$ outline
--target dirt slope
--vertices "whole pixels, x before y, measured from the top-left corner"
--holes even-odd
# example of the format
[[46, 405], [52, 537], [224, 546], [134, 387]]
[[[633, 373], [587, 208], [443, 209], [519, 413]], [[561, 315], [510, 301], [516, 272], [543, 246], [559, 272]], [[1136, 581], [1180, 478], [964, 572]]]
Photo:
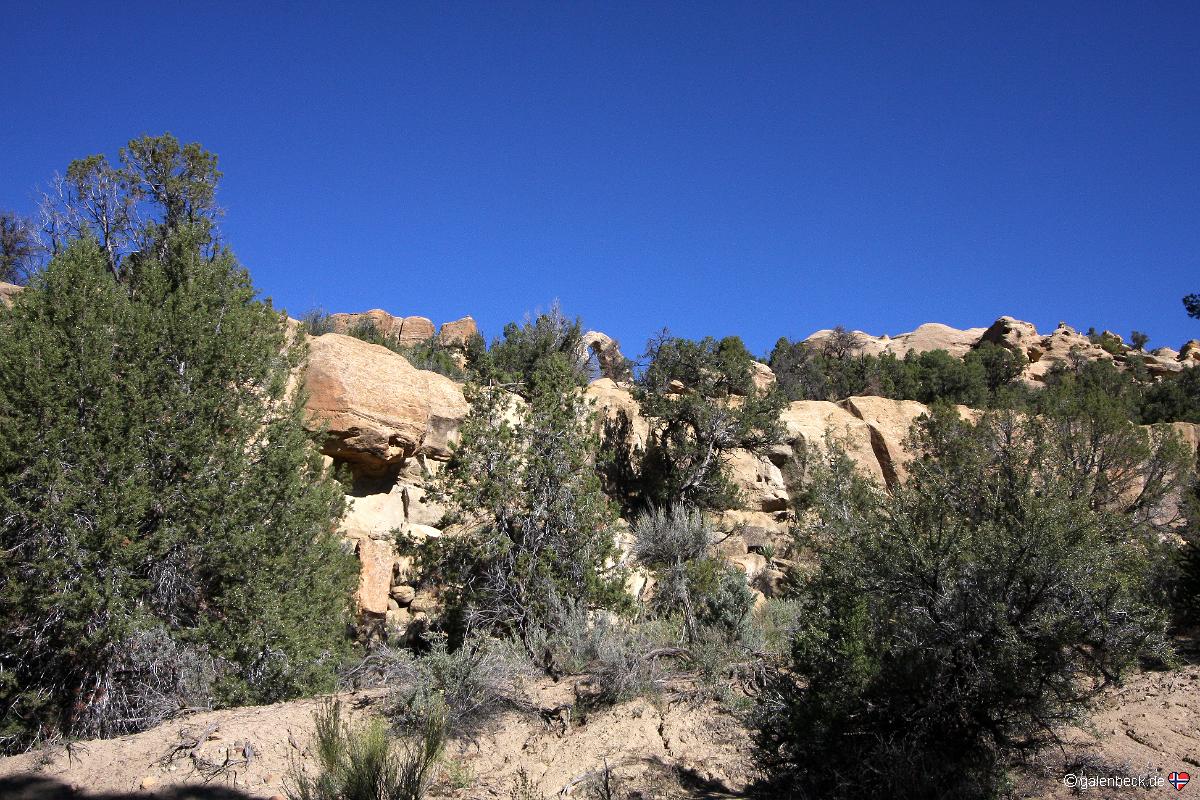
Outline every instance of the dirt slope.
[[[714, 706], [640, 699], [578, 719], [545, 719], [536, 713], [510, 712], [472, 741], [453, 741], [433, 795], [437, 798], [508, 798], [521, 769], [547, 797], [586, 797], [586, 781], [608, 765], [621, 785], [623, 798], [737, 798], [754, 780], [748, 733], [736, 718]], [[60, 748], [0, 760], [0, 796], [8, 800], [47, 800], [60, 797], [117, 798], [147, 797], [206, 800], [268, 798], [282, 792], [284, 779], [292, 765], [311, 765], [310, 742], [313, 713], [323, 700], [311, 699], [273, 705], [195, 714], [137, 735], [77, 744], [69, 752]], [[1107, 695], [1089, 730], [1069, 731], [1066, 748], [1045, 753], [1016, 784], [1016, 796], [1032, 798], [1178, 796], [1200, 791], [1200, 666], [1187, 666], [1174, 672], [1143, 672]], [[1148, 791], [1093, 789], [1078, 793], [1063, 783], [1064, 773], [1081, 771], [1090, 775], [1168, 776], [1171, 772], [1193, 772], [1197, 783], [1178, 794], [1168, 786]], [[546, 684], [533, 688], [534, 704], [549, 709], [571, 693], [568, 684]], [[356, 714], [372, 713], [381, 698], [379, 691], [339, 695]], [[172, 753], [177, 746], [211, 729], [211, 734], [194, 749]], [[253, 755], [246, 764], [247, 742]]]

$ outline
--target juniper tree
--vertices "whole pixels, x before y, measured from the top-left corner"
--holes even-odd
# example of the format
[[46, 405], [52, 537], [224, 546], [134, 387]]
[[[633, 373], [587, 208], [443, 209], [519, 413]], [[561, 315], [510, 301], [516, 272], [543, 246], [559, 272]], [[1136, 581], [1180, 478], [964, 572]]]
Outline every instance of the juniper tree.
[[249, 277], [227, 250], [206, 258], [209, 232], [183, 226], [117, 278], [105, 249], [90, 234], [67, 244], [0, 318], [0, 598], [0, 745], [11, 751], [43, 737], [117, 735], [155, 723], [183, 705], [274, 701], [329, 687], [345, 640], [345, 615], [354, 567], [333, 533], [343, 503], [301, 424], [301, 399], [287, 384], [301, 352], [287, 341], [284, 317], [256, 297]]
[[0, 211], [0, 282], [14, 282], [28, 278], [34, 270], [35, 264], [42, 249], [33, 226], [28, 220], [11, 212]]
[[623, 604], [622, 575], [615, 565], [614, 512], [600, 485], [594, 464], [597, 445], [589, 403], [579, 389], [574, 364], [565, 354], [557, 353], [541, 358], [528, 383], [528, 401], [523, 401], [496, 386], [469, 386], [470, 411], [461, 428], [461, 439], [445, 471], [440, 491], [469, 514], [463, 535], [436, 539], [422, 557], [424, 567], [447, 591], [452, 611], [468, 629], [519, 636], [529, 647], [533, 633], [554, 623], [556, 612], [568, 605], [614, 608]]
[[[1152, 440], [1126, 420], [1102, 442], [1090, 441], [1110, 423], [1072, 423], [1009, 412], [991, 412], [972, 426], [944, 407], [920, 423], [908, 446], [917, 454], [907, 482], [889, 493], [857, 476], [847, 456], [837, 453], [814, 477], [810, 523], [800, 539], [820, 565], [797, 591], [804, 610], [793, 642], [791, 666], [762, 697], [756, 719], [763, 764], [798, 797], [857, 797], [864, 779], [894, 797], [995, 797], [1010, 759], [1054, 742], [1059, 727], [1080, 721], [1097, 694], [1145, 655], [1163, 656], [1165, 615], [1159, 586], [1164, 564], [1154, 521], [1142, 511], [1177, 493], [1185, 469], [1174, 443]], [[1090, 467], [1096, 464], [1125, 476], [1136, 471], [1149, 475], [1141, 493], [1113, 494], [1114, 484]]]
[[679, 502], [721, 509], [733, 504], [736, 492], [726, 473], [725, 458], [731, 450], [741, 447], [757, 453], [780, 439], [778, 417], [785, 399], [775, 390], [759, 391], [753, 385], [752, 358], [738, 338], [694, 341], [663, 334], [649, 343], [644, 358], [649, 364], [637, 381], [633, 394], [651, 425], [651, 438], [642, 461], [642, 501], [664, 507]]

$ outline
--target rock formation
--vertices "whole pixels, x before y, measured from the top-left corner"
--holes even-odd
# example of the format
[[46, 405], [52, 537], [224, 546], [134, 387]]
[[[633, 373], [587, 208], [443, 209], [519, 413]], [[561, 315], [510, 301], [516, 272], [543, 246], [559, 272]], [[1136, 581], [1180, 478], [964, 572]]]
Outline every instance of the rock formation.
[[[908, 333], [878, 337], [859, 331], [851, 332], [861, 353], [875, 356], [890, 354], [897, 357], [942, 349], [957, 357], [962, 357], [985, 342], [1000, 345], [1024, 355], [1028, 362], [1022, 376], [1027, 383], [1040, 384], [1056, 365], [1069, 365], [1075, 361], [1110, 361], [1121, 367], [1132, 357], [1142, 358], [1149, 373], [1156, 378], [1177, 374], [1185, 365], [1200, 364], [1200, 341], [1188, 342], [1179, 354], [1169, 348], [1160, 348], [1150, 353], [1140, 352], [1125, 344], [1119, 335], [1106, 331], [1101, 335], [1108, 343], [1109, 350], [1062, 322], [1048, 335], [1040, 334], [1033, 324], [1003, 315], [987, 328], [957, 329], [936, 323], [927, 323]], [[817, 346], [829, 339], [835, 331], [825, 329], [814, 333], [804, 340]]]
[[578, 357], [579, 361], [586, 364], [595, 358], [600, 377], [616, 381], [626, 381], [632, 378], [629, 362], [622, 354], [617, 341], [599, 331], [589, 331], [582, 336]]
[[311, 338], [306, 384], [309, 395], [305, 410], [312, 426], [326, 426], [325, 455], [353, 464], [357, 473], [380, 475], [400, 466], [407, 459], [420, 456], [444, 460], [450, 456], [449, 447], [468, 408], [459, 385], [442, 375], [413, 368], [405, 358], [385, 348], [335, 333]]
[[14, 284], [0, 282], [0, 304], [7, 307], [12, 305], [13, 300], [20, 291], [24, 288]]
[[[468, 408], [460, 386], [445, 376], [417, 369], [390, 349], [334, 333], [309, 339], [306, 417], [313, 430], [325, 430], [324, 453], [333, 461], [351, 466], [356, 486], [340, 531], [362, 564], [357, 602], [367, 635], [404, 636], [419, 628], [439, 600], [414, 579], [411, 558], [396, 552], [397, 534], [419, 541], [442, 535], [448, 509], [429, 499], [428, 480], [448, 457]], [[905, 480], [913, 456], [905, 446], [912, 423], [929, 409], [919, 402], [875, 397], [850, 397], [840, 402], [794, 401], [781, 412], [784, 439], [761, 456], [737, 449], [726, 456], [730, 475], [741, 496], [740, 506], [715, 517], [722, 532], [713, 546], [744, 573], [760, 599], [778, 592], [789, 563], [773, 557], [787, 542], [796, 499], [831, 440], [839, 443], [861, 473], [882, 486], [893, 487]], [[1044, 336], [1030, 323], [1003, 316], [987, 328], [960, 330], [932, 323], [895, 337], [859, 337], [864, 352], [902, 355], [940, 349], [960, 357], [986, 341], [1019, 351], [1030, 361], [1023, 377], [1030, 382], [1040, 382], [1054, 365], [1081, 359], [1108, 360], [1120, 366], [1131, 354], [1143, 357], [1152, 375], [1168, 375], [1200, 361], [1200, 341], [1187, 344], [1180, 353], [1163, 347], [1151, 353], [1134, 352], [1114, 337], [1106, 339], [1107, 350], [1064, 324]], [[580, 359], [596, 360], [601, 376], [584, 389], [596, 410], [597, 427], [609, 447], [625, 447], [635, 461], [646, 449], [652, 429], [630, 392], [628, 364], [614, 339], [593, 330], [584, 336]], [[356, 315], [335, 315], [344, 331], [366, 318], [372, 320], [384, 336], [397, 342], [430, 340], [436, 333], [426, 317], [398, 317], [376, 310]], [[479, 332], [472, 318], [443, 323], [437, 342], [461, 350]], [[1200, 426], [1178, 423], [1169, 427], [1194, 449], [1200, 445]], [[754, 391], [768, 391], [776, 380], [768, 366], [755, 362]], [[649, 575], [630, 575], [630, 592], [653, 591]], [[623, 522], [619, 539], [628, 546], [628, 524]], [[980, 413], [964, 407], [958, 412], [969, 419]], [[808, 339], [819, 342], [831, 332], [824, 331]], [[0, 300], [12, 294], [0, 285]]]

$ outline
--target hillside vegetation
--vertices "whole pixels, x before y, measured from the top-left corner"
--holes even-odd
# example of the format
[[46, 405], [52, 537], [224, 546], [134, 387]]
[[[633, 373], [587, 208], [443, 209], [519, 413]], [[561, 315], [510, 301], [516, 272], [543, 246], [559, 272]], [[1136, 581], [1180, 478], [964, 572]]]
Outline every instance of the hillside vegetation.
[[[103, 155], [72, 162], [42, 210], [43, 226], [5, 216], [4, 276], [0, 332], [0, 750], [10, 755], [143, 731], [184, 713], [368, 689], [378, 718], [351, 722], [339, 704], [315, 709], [313, 757], [272, 785], [299, 799], [417, 798], [455, 783], [534, 799], [550, 787], [519, 772], [503, 790], [462, 770], [447, 744], [489, 735], [515, 714], [563, 729], [615, 719], [636, 701], [665, 725], [671, 703], [688, 703], [747, 732], [738, 791], [774, 797], [856, 797], [868, 783], [892, 798], [996, 798], [1139, 670], [1177, 668], [1176, 635], [1195, 623], [1200, 570], [1195, 469], [1200, 430], [1200, 345], [1145, 353], [1146, 335], [1080, 334], [1063, 325], [1048, 337], [1009, 317], [970, 332], [932, 326], [890, 340], [837, 329], [778, 343], [767, 359], [756, 359], [738, 338], [690, 340], [663, 332], [635, 359], [555, 306], [485, 341], [469, 317], [436, 327], [425, 317], [311, 312], [297, 323], [262, 299], [218, 231], [216, 156], [168, 135], [131, 140], [113, 166]], [[579, 765], [595, 797], [622, 797], [604, 765]]]

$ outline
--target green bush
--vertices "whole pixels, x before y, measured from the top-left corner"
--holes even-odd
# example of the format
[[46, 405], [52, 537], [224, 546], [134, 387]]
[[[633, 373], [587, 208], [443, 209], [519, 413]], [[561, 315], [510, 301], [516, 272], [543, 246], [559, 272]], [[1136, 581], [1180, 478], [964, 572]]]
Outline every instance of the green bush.
[[637, 561], [652, 570], [656, 580], [648, 609], [659, 618], [681, 614], [689, 644], [694, 645], [702, 638], [702, 630], [719, 634], [727, 642], [739, 641], [745, 634], [754, 597], [746, 585], [745, 576], [714, 553], [711, 543], [714, 534], [702, 510], [677, 503], [668, 509], [651, 509], [638, 517], [633, 526], [635, 539], [633, 554]]
[[[346, 612], [355, 568], [333, 532], [344, 505], [339, 487], [328, 478], [302, 424], [302, 398], [286, 394], [287, 376], [301, 353], [286, 345], [281, 315], [256, 300], [248, 277], [226, 251], [207, 259], [184, 240], [170, 241], [165, 262], [144, 257], [118, 281], [97, 242], [84, 238], [56, 257], [0, 321], [0, 550], [0, 707], [0, 733], [17, 743], [56, 733], [112, 736], [156, 724], [168, 707], [186, 702], [174, 685], [203, 661], [214, 680], [202, 699], [187, 691], [187, 704], [270, 702], [329, 687], [345, 645]], [[153, 650], [166, 659], [151, 670], [127, 668], [150, 635], [173, 643]]]
[[319, 770], [315, 776], [297, 768], [290, 774], [286, 792], [290, 800], [421, 800], [426, 794], [445, 745], [447, 730], [444, 709], [430, 707], [413, 736], [403, 741], [398, 752], [384, 722], [379, 720], [353, 725], [342, 719], [340, 701], [329, 701], [315, 715], [315, 748]]
[[452, 735], [472, 734], [498, 713], [519, 703], [521, 681], [531, 670], [525, 654], [517, 654], [496, 640], [470, 639], [454, 650], [448, 649], [445, 636], [430, 635], [430, 650], [419, 655], [410, 650], [394, 650], [383, 645], [367, 655], [348, 677], [357, 688], [387, 688], [391, 690], [386, 713], [399, 730], [410, 733], [418, 729], [434, 710], [443, 709], [448, 732]]
[[431, 540], [418, 555], [425, 574], [445, 589], [449, 621], [459, 620], [456, 641], [465, 630], [517, 637], [528, 643], [532, 628], [546, 624], [557, 604], [571, 599], [592, 607], [619, 608], [628, 602], [623, 591], [623, 573], [616, 565], [613, 508], [601, 489], [594, 467], [597, 444], [589, 403], [579, 391], [573, 366], [561, 353], [543, 360], [530, 380], [528, 402], [520, 402], [497, 387], [468, 386], [471, 409], [461, 428], [461, 440], [443, 474], [440, 492], [458, 507], [472, 510], [463, 534]]
[[522, 396], [529, 398], [536, 375], [548, 360], [561, 361], [569, 366], [573, 382], [578, 386], [586, 385], [588, 377], [580, 357], [582, 350], [582, 323], [578, 318], [572, 321], [567, 318], [556, 301], [547, 312], [519, 324], [512, 322], [505, 326], [502, 337], [493, 341], [489, 350], [479, 359], [478, 372], [482, 382], [506, 385]]
[[724, 457], [736, 447], [759, 453], [779, 440], [781, 433], [778, 418], [785, 400], [777, 391], [759, 392], [753, 388], [753, 360], [737, 337], [693, 341], [664, 334], [649, 343], [644, 358], [649, 364], [635, 384], [634, 395], [644, 416], [650, 421], [651, 434], [641, 465], [639, 497], [648, 505], [665, 506], [679, 502], [719, 509], [731, 507], [736, 501], [736, 490], [728, 478]]
[[[837, 453], [817, 476], [812, 524], [801, 541], [816, 554], [821, 569], [801, 585], [796, 599], [805, 607], [793, 640], [790, 668], [780, 673], [760, 703], [755, 720], [762, 764], [797, 796], [858, 797], [864, 784], [889, 797], [991, 797], [1003, 787], [1008, 760], [1051, 743], [1059, 726], [1079, 721], [1101, 688], [1122, 675], [1142, 654], [1164, 655], [1164, 614], [1156, 588], [1162, 565], [1151, 522], [1120, 504], [1096, 473], [1081, 479], [1064, 453], [1107, 453], [1112, 468], [1147, 468], [1146, 458], [1169, 457], [1168, 442], [1149, 453], [1114, 435], [1108, 444], [1092, 445], [1083, 441], [1104, 426], [1087, 420], [1078, 425], [994, 411], [973, 427], [942, 409], [916, 429], [911, 444], [918, 456], [908, 482], [890, 494], [863, 482], [846, 456]], [[1174, 490], [1177, 474], [1156, 482], [1152, 492], [1165, 497]]]
[[865, 354], [854, 334], [836, 330], [828, 338], [817, 343], [795, 342], [782, 338], [776, 343], [769, 360], [781, 390], [789, 400], [823, 400], [838, 401], [854, 395], [870, 395], [919, 401], [928, 404], [939, 402], [958, 403], [980, 408], [1011, 405], [1022, 394], [1018, 378], [1027, 362], [1021, 353], [990, 343], [984, 343], [959, 359], [942, 350], [908, 354], [902, 359], [887, 353], [877, 356]]

